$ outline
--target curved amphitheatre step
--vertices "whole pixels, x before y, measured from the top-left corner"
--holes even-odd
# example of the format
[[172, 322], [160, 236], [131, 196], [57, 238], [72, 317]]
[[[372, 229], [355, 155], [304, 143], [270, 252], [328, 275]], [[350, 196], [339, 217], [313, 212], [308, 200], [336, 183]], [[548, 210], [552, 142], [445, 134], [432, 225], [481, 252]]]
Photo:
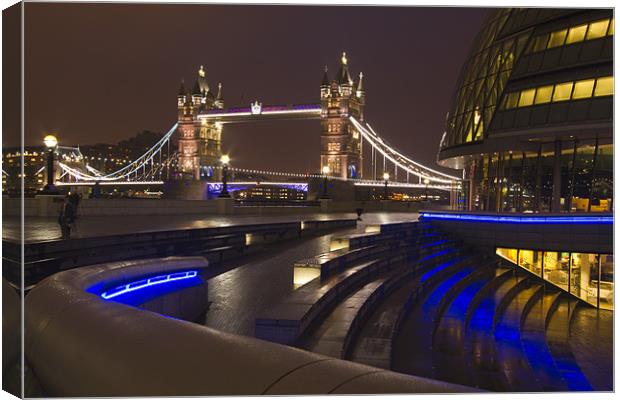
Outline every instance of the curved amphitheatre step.
[[476, 303], [475, 309], [471, 310], [471, 315], [466, 323], [467, 328], [463, 355], [468, 366], [465, 372], [469, 375], [468, 380], [473, 387], [480, 387], [490, 390], [503, 390], [497, 375], [495, 357], [494, 319], [499, 307], [506, 298], [511, 296], [519, 286], [525, 282], [525, 277], [512, 271], [508, 273], [504, 273], [494, 279], [489, 285]]
[[441, 281], [451, 276], [468, 265], [474, 264], [479, 262], [479, 257], [471, 256], [462, 256], [446, 261], [443, 259], [433, 258], [432, 267], [421, 273], [415, 278], [415, 282], [409, 295], [401, 306], [401, 308], [393, 325], [391, 340], [390, 364], [392, 369], [399, 370], [407, 370], [409, 359], [404, 353], [407, 349], [406, 330], [413, 323], [410, 314], [418, 308], [420, 303], [431, 293], [436, 286], [441, 284]]
[[398, 355], [394, 360], [394, 366], [397, 371], [419, 376], [424, 376], [430, 378], [435, 375], [433, 363], [433, 350], [432, 340], [435, 327], [441, 317], [442, 302], [454, 295], [454, 288], [471, 279], [478, 269], [475, 263], [469, 263], [453, 269], [441, 279], [437, 279], [429, 290], [416, 304], [402, 327], [397, 339]]
[[576, 361], [592, 389], [576, 387], [572, 390], [582, 390], [613, 391], [613, 383], [613, 311], [598, 309], [582, 303], [577, 308], [572, 316], [570, 328], [570, 338], [569, 345]]
[[512, 297], [502, 310], [495, 328], [495, 341], [496, 367], [500, 374], [500, 378], [505, 391], [539, 391], [543, 389], [538, 382], [534, 373], [531, 369], [521, 344], [521, 327], [524, 316], [542, 293], [543, 285], [529, 278], [524, 285], [519, 285], [518, 289], [514, 291]]
[[255, 324], [255, 336], [258, 338], [289, 345], [295, 345], [304, 332], [320, 321], [335, 305], [352, 292], [375, 278], [378, 274], [403, 261], [405, 256], [400, 255], [390, 258], [374, 259], [356, 264], [342, 272], [333, 276], [324, 282], [317, 278], [294, 291], [285, 301], [266, 311], [263, 317], [257, 318]]
[[[395, 291], [404, 285], [408, 281], [412, 281], [415, 276], [427, 272], [432, 266], [432, 264], [415, 262], [406, 264], [413, 265], [395, 271], [383, 280], [365, 300], [362, 306], [356, 311], [353, 319], [350, 324], [342, 345], [340, 357], [344, 359], [350, 358], [353, 346], [360, 332], [376, 308], [388, 297]], [[425, 256], [432, 252], [441, 251], [452, 246], [453, 242], [449, 240], [436, 240], [432, 239], [432, 243], [422, 244], [416, 252], [416, 257]], [[390, 351], [386, 351], [388, 360]], [[426, 237], [423, 241], [428, 241]], [[389, 368], [389, 359], [387, 363]]]
[[553, 290], [551, 291], [545, 291], [530, 309], [526, 315], [521, 330], [521, 344], [530, 366], [535, 375], [543, 391], [564, 391], [569, 389], [563, 377], [557, 369], [555, 362], [547, 345], [546, 338], [546, 330], [547, 324], [551, 315], [557, 306], [561, 296], [561, 292]]
[[299, 343], [299, 347], [317, 353], [336, 358], [342, 358], [343, 348], [348, 334], [354, 321], [360, 310], [371, 296], [378, 291], [391, 276], [384, 275], [369, 283], [350, 295], [337, 305], [321, 324], [303, 336]]
[[[334, 308], [316, 328], [308, 330], [308, 333], [302, 335], [298, 343], [299, 347], [322, 354], [345, 359], [350, 351], [350, 346], [368, 315], [384, 297], [402, 285], [406, 279], [410, 279], [417, 270], [407, 263], [369, 283], [351, 294], [338, 304]], [[423, 255], [433, 251], [441, 251], [451, 244], [445, 240], [440, 243], [435, 243], [430, 246], [426, 245]]]
[[409, 257], [407, 250], [419, 237], [421, 232], [426, 232], [426, 228], [418, 226], [416, 222], [381, 224], [379, 235], [373, 238], [377, 244], [355, 249], [342, 248], [333, 252], [320, 255], [310, 260], [305, 260], [304, 265], [310, 269], [314, 269], [318, 277], [295, 290], [286, 300], [265, 312], [264, 316], [255, 320], [255, 337], [289, 345], [295, 345], [305, 332], [320, 322], [340, 301], [381, 274], [406, 261]]
[[465, 371], [468, 363], [463, 351], [465, 344], [465, 330], [467, 310], [479, 292], [498, 276], [498, 270], [494, 269], [483, 270], [462, 288], [446, 309], [439, 322], [433, 340], [433, 363], [436, 375], [441, 380], [459, 382], [465, 385], [469, 384], [464, 373], [455, 374], [455, 371]]
[[557, 305], [549, 320], [546, 332], [546, 338], [547, 346], [555, 364], [557, 370], [563, 378], [569, 390], [592, 390], [593, 388], [582, 371], [574, 355], [570, 344], [571, 340], [571, 322], [576, 310], [579, 305], [579, 301], [568, 296], [562, 296], [558, 301]]

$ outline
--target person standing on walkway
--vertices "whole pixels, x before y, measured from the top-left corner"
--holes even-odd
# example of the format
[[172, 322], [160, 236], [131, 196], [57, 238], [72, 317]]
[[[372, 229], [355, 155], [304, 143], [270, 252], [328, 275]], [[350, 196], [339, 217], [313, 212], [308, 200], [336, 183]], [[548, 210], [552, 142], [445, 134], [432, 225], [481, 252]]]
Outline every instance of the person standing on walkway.
[[59, 214], [58, 220], [61, 230], [62, 239], [65, 240], [70, 238], [70, 234], [71, 226], [75, 219], [75, 208], [73, 202], [70, 201], [70, 197], [66, 196], [61, 206]]

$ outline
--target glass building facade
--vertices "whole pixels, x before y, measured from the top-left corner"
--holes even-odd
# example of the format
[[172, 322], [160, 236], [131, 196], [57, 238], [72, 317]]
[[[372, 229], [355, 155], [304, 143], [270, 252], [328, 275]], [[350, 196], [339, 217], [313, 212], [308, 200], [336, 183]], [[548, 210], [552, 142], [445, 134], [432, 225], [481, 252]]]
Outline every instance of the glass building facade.
[[472, 211], [519, 212], [611, 212], [613, 208], [613, 53], [614, 22], [612, 9], [583, 10], [585, 9], [499, 9], [492, 11], [475, 41], [470, 55], [462, 70], [441, 142], [438, 160], [441, 165], [465, 170], [465, 208]]
[[605, 254], [547, 251], [527, 249], [497, 248], [496, 254], [536, 275], [592, 305], [604, 309], [613, 310], [614, 290], [613, 254]]

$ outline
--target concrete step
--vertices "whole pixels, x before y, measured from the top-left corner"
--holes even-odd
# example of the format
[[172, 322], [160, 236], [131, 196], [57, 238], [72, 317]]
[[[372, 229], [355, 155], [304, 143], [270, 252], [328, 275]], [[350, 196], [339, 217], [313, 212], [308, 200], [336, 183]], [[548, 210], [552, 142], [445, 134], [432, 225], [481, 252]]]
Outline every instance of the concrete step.
[[551, 290], [543, 293], [532, 306], [527, 314], [521, 329], [521, 344], [530, 366], [535, 375], [543, 391], [564, 391], [568, 389], [563, 377], [558, 371], [546, 341], [546, 326], [550, 315], [557, 306], [562, 292], [555, 290]]
[[399, 343], [408, 342], [408, 346], [402, 346], [405, 351], [399, 356], [400, 361], [397, 366], [398, 371], [431, 378], [435, 377], [433, 361], [433, 334], [436, 325], [441, 318], [441, 305], [446, 297], [453, 295], [453, 288], [463, 281], [471, 278], [472, 274], [476, 273], [476, 268], [470, 264], [452, 270], [443, 277], [435, 282], [426, 295], [419, 301], [403, 326], [399, 335]]
[[[613, 362], [614, 346], [613, 311], [598, 309], [582, 304], [574, 312], [571, 323], [569, 346], [580, 369], [592, 389], [596, 391], [613, 391]], [[580, 387], [576, 385], [579, 381], [571, 383], [571, 390], [588, 390], [587, 386]]]
[[542, 293], [542, 284], [528, 279], [527, 283], [518, 286], [511, 299], [502, 311], [495, 328], [495, 338], [496, 368], [500, 373], [502, 383], [505, 391], [539, 391], [543, 389], [539, 383], [535, 374], [531, 369], [521, 343], [521, 325], [529, 309]]
[[480, 299], [477, 306], [471, 316], [466, 333], [465, 344], [465, 356], [468, 360], [468, 366], [469, 380], [474, 387], [497, 391], [502, 390], [503, 387], [496, 369], [495, 337], [494, 333], [496, 316], [499, 312], [499, 307], [501, 303], [506, 301], [505, 298], [511, 296], [519, 286], [523, 284], [525, 277], [511, 273], [507, 277], [503, 274], [496, 278], [500, 284], [489, 285], [490, 287]]

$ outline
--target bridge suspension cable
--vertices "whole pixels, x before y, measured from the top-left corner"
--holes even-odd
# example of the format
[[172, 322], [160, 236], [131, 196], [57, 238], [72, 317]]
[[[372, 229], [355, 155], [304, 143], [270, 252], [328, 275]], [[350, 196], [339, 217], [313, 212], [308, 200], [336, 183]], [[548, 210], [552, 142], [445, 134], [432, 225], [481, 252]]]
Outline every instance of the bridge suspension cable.
[[[127, 165], [112, 173], [104, 174], [89, 165], [86, 166], [88, 173], [71, 167], [59, 161], [59, 165], [64, 171], [77, 180], [96, 181], [112, 181], [129, 180], [133, 174], [135, 179], [139, 174], [139, 170], [142, 169], [141, 175], [147, 176], [150, 173], [152, 177], [154, 165], [154, 158], [158, 155], [160, 160], [159, 164], [162, 165], [161, 158], [161, 153], [164, 146], [168, 144], [177, 127], [176, 122], [165, 135], [149, 149], [139, 157]], [[170, 167], [170, 154], [168, 154], [167, 166]], [[149, 173], [147, 173], [147, 167], [150, 163]]]
[[397, 177], [397, 167], [409, 174], [413, 174], [421, 179], [427, 179], [432, 182], [451, 184], [459, 182], [460, 178], [434, 170], [414, 161], [407, 157], [391, 146], [375, 132], [369, 124], [363, 125], [355, 118], [350, 115], [349, 119], [362, 136], [362, 138], [372, 147], [373, 179], [377, 179], [376, 174], [377, 152], [383, 155], [383, 171], [387, 173], [386, 164], [386, 159], [393, 163], [395, 167], [395, 180]]

